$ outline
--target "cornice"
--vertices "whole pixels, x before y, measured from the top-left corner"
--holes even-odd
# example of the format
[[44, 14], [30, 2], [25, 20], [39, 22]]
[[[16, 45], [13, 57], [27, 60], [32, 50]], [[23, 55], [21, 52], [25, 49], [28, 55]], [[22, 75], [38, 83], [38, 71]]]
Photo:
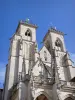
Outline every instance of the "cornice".
[[48, 30], [48, 31], [45, 36], [43, 40], [44, 41], [49, 33], [53, 32], [54, 33], [64, 36], [64, 33], [52, 27], [49, 29]]

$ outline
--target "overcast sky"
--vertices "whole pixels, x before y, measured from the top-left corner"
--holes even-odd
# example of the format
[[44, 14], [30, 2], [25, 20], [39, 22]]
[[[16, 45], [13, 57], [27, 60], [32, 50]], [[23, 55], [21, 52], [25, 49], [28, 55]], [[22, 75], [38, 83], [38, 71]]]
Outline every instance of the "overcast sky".
[[13, 34], [15, 31], [19, 21], [22, 20], [26, 20], [24, 19], [29, 18], [31, 22], [38, 25], [37, 34], [37, 41], [39, 45], [39, 49], [41, 46], [40, 42], [41, 42], [48, 29], [49, 29], [51, 25], [55, 27], [59, 30], [63, 32], [68, 35], [66, 35], [64, 36], [67, 50], [69, 51], [72, 59], [75, 60], [75, 0], [0, 0], [0, 38], [1, 36], [0, 41], [0, 84], [1, 88], [4, 80], [5, 67], [5, 63], [6, 65], [8, 61], [8, 51], [10, 43], [9, 39]]

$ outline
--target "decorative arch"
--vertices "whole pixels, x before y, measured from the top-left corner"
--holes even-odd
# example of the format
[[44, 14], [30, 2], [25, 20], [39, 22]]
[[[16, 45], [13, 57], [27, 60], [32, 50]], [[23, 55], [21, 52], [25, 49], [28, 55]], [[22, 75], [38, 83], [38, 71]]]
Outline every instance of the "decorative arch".
[[42, 91], [39, 92], [35, 95], [34, 100], [36, 100], [38, 96], [39, 97], [40, 95], [44, 95], [47, 99], [48, 100], [52, 100], [52, 99], [46, 92]]
[[27, 40], [32, 40], [32, 33], [30, 29], [28, 28], [25, 33], [25, 35], [27, 38]]
[[39, 95], [36, 99], [37, 100], [48, 100], [48, 98], [43, 94]]
[[75, 97], [73, 95], [69, 94], [65, 96], [63, 100], [75, 100]]
[[63, 44], [62, 42], [58, 37], [55, 42], [55, 47], [56, 45], [59, 49], [60, 48], [61, 51], [64, 51]]

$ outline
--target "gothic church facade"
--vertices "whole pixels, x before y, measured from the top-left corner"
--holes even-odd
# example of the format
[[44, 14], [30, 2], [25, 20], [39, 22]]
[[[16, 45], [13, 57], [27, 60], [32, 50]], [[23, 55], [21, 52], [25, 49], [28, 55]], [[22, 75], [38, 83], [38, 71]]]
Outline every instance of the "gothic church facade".
[[64, 33], [61, 32], [54, 28], [50, 28], [43, 39], [43, 42], [44, 46], [38, 52], [38, 47], [36, 39], [36, 32], [37, 26], [23, 21], [20, 21], [17, 28], [15, 33], [10, 40], [10, 44], [9, 53], [8, 63], [6, 67], [6, 72], [5, 79], [4, 90], [3, 95], [4, 93], [3, 100], [75, 100], [75, 67], [73, 67], [72, 62], [68, 53], [65, 47], [64, 38]]

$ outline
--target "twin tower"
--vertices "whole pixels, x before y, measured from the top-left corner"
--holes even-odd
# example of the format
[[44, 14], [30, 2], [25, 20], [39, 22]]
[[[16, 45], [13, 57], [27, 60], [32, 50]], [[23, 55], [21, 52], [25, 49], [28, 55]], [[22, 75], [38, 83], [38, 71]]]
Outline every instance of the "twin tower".
[[54, 28], [50, 28], [46, 34], [43, 40], [43, 42], [44, 46], [38, 52], [38, 46], [36, 40], [36, 32], [37, 26], [29, 23], [25, 21], [20, 21], [17, 28], [15, 33], [10, 40], [10, 44], [9, 53], [8, 63], [6, 66], [5, 82], [4, 87], [4, 91], [3, 100], [75, 100], [75, 67], [73, 67], [72, 62], [67, 51], [66, 50], [64, 40], [64, 33], [61, 32]]

